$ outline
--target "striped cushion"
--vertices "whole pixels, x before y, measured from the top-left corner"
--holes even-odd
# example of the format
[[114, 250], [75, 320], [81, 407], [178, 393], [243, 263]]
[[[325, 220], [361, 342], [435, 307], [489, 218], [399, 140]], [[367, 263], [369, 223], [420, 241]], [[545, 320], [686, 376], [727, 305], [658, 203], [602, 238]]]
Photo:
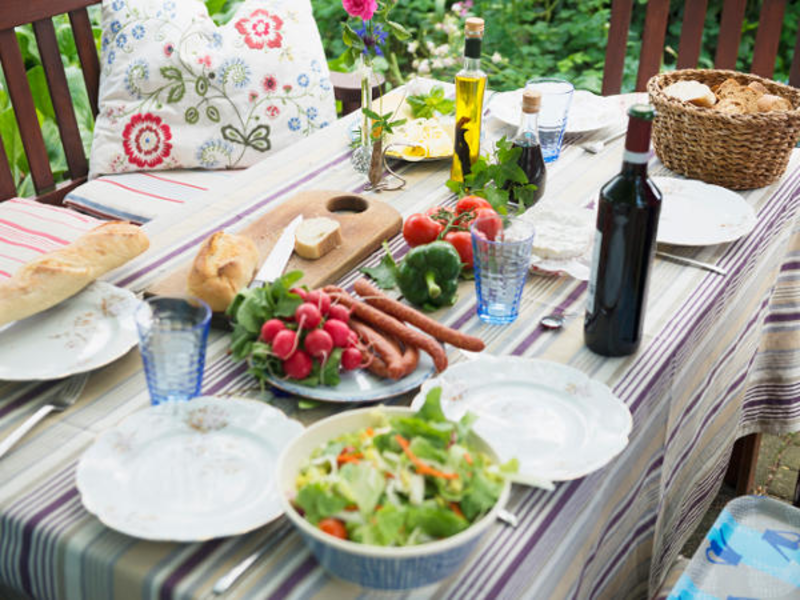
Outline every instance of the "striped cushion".
[[0, 203], [0, 279], [8, 278], [22, 265], [46, 253], [60, 248], [72, 242], [85, 232], [102, 223], [100, 220], [63, 208], [42, 204], [30, 199], [15, 198]]
[[173, 214], [188, 205], [202, 207], [212, 199], [202, 198], [204, 192], [214, 185], [233, 175], [235, 171], [176, 170], [172, 171], [130, 173], [102, 176], [77, 188], [68, 194], [64, 201], [66, 205], [99, 217], [126, 220], [142, 224], [159, 217], [165, 217]]

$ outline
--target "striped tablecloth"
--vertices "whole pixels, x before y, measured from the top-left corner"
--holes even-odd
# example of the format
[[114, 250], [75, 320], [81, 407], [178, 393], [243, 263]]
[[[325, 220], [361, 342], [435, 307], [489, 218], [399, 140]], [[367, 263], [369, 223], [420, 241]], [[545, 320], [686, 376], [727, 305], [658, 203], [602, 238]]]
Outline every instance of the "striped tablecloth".
[[[508, 508], [521, 519], [518, 529], [496, 524], [480, 549], [456, 576], [434, 587], [416, 591], [414, 597], [644, 598], [653, 592], [718, 489], [735, 438], [754, 431], [790, 432], [800, 425], [800, 300], [797, 281], [800, 268], [800, 234], [793, 229], [800, 198], [800, 155], [795, 153], [784, 178], [773, 186], [743, 194], [759, 215], [755, 231], [735, 243], [702, 248], [670, 250], [727, 268], [727, 277], [657, 259], [650, 289], [644, 343], [636, 356], [607, 359], [587, 351], [581, 339], [586, 285], [566, 277], [529, 277], [519, 320], [510, 327], [487, 327], [476, 318], [472, 284], [461, 284], [458, 304], [435, 315], [444, 322], [485, 339], [491, 354], [537, 357], [566, 363], [609, 385], [630, 407], [635, 421], [628, 448], [606, 467], [582, 479], [559, 484], [553, 494], [515, 487]], [[150, 543], [111, 531], [83, 509], [74, 479], [77, 460], [98, 434], [149, 403], [138, 351], [93, 374], [80, 402], [65, 414], [49, 418], [0, 461], [0, 586], [0, 597], [17, 590], [41, 599], [194, 598], [206, 596], [217, 578], [257, 547], [267, 544], [272, 550], [230, 591], [230, 598], [331, 598], [369, 596], [369, 592], [329, 577], [317, 564], [285, 518], [240, 537], [190, 544]], [[199, 241], [220, 227], [236, 230], [303, 189], [363, 190], [363, 181], [351, 170], [345, 137], [353, 119], [346, 119], [210, 190], [202, 207], [169, 220], [146, 225], [153, 244], [148, 253], [111, 275], [110, 281], [138, 291], [192, 254]], [[595, 157], [575, 147], [576, 137], [549, 171], [545, 203], [582, 206], [621, 165], [621, 141]], [[255, 391], [252, 379], [226, 355], [228, 336], [218, 333], [210, 338], [204, 387], [207, 394], [239, 394], [263, 399], [307, 423], [336, 411], [326, 406], [302, 412], [295, 399], [277, 398]], [[450, 163], [409, 164], [401, 169], [410, 182], [405, 190], [379, 196], [406, 214], [454, 200], [444, 186]], [[4, 436], [47, 399], [53, 383], [0, 384], [0, 437]], [[567, 314], [566, 328], [554, 334], [539, 327], [540, 318], [556, 309]], [[397, 255], [408, 249], [396, 238], [389, 243]], [[669, 175], [654, 158], [651, 172]]]

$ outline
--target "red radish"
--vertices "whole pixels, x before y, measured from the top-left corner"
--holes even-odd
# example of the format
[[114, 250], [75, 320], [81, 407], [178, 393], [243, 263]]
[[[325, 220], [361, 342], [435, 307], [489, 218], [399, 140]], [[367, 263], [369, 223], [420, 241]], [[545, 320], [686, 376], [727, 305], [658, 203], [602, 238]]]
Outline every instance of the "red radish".
[[342, 353], [341, 364], [344, 369], [348, 371], [356, 369], [360, 367], [362, 358], [361, 352], [357, 348], [349, 347]]
[[349, 321], [350, 315], [350, 310], [346, 307], [340, 304], [332, 304], [328, 312], [328, 318], [340, 321], [346, 323]]
[[319, 325], [322, 319], [321, 313], [317, 306], [306, 301], [297, 308], [294, 316], [300, 327], [307, 329], [314, 329]]
[[304, 350], [298, 350], [287, 359], [283, 361], [283, 365], [284, 373], [290, 378], [299, 380], [308, 377], [312, 370], [312, 365], [313, 365], [311, 357]]
[[286, 328], [283, 322], [279, 319], [269, 319], [263, 325], [261, 331], [261, 339], [268, 344], [272, 343], [277, 333], [278, 333]]
[[307, 334], [305, 338], [304, 345], [305, 350], [312, 356], [319, 359], [324, 362], [330, 354], [333, 348], [334, 344], [332, 337], [328, 332], [322, 329], [315, 329]]
[[320, 290], [313, 290], [306, 295], [304, 301], [315, 305], [323, 315], [327, 315], [331, 306], [331, 300], [328, 294]]
[[356, 335], [356, 332], [351, 330], [349, 334], [348, 347], [354, 347], [358, 345], [359, 343], [359, 338], [357, 333]]
[[301, 288], [295, 287], [289, 290], [290, 292], [295, 294], [299, 296], [304, 302], [306, 299], [307, 293], [309, 293], [305, 290]]
[[348, 346], [351, 329], [342, 321], [330, 318], [323, 324], [323, 330], [327, 332], [332, 339], [334, 347], [344, 348]]
[[297, 344], [297, 335], [293, 330], [285, 329], [276, 334], [272, 343], [272, 352], [279, 358], [283, 360], [287, 359], [295, 352]]

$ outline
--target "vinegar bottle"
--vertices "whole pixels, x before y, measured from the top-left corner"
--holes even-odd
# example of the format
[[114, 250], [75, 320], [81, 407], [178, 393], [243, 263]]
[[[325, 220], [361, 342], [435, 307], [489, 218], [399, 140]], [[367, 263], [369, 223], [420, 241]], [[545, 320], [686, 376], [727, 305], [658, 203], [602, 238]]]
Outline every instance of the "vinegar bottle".
[[456, 74], [455, 82], [456, 88], [455, 133], [454, 152], [450, 178], [456, 181], [463, 181], [465, 175], [469, 174], [472, 166], [479, 157], [483, 99], [488, 76], [480, 68], [481, 45], [484, 28], [484, 19], [469, 17], [465, 24], [465, 43], [463, 68]]
[[[512, 141], [513, 147], [523, 149], [517, 162], [527, 176], [529, 184], [537, 185], [531, 205], [535, 204], [544, 194], [546, 179], [546, 169], [538, 133], [538, 115], [541, 104], [541, 92], [537, 90], [525, 90], [523, 94], [521, 119], [519, 127]], [[511, 200], [519, 200], [513, 197], [513, 186], [511, 192]]]
[[662, 195], [647, 174], [651, 129], [655, 111], [650, 105], [640, 104], [628, 109], [629, 121], [621, 172], [600, 189], [594, 254], [588, 289], [588, 298], [584, 329], [585, 344], [594, 352], [607, 356], [620, 356], [634, 353], [639, 346], [644, 318], [649, 274], [655, 252], [657, 231]]

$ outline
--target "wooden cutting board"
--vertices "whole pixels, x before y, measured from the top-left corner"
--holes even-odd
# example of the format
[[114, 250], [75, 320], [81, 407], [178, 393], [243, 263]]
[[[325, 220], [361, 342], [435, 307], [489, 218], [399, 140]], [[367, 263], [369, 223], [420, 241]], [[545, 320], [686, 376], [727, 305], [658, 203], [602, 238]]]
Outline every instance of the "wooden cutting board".
[[[307, 260], [293, 254], [285, 271], [300, 270], [305, 272], [301, 284], [316, 288], [336, 281], [356, 266], [380, 246], [382, 242], [400, 232], [402, 225], [402, 217], [396, 209], [379, 200], [345, 192], [315, 190], [300, 193], [236, 233], [252, 238], [259, 251], [261, 264], [265, 260], [284, 228], [299, 213], [306, 219], [316, 217], [330, 217], [340, 222], [343, 242], [339, 247], [317, 260]], [[187, 292], [187, 278], [194, 257], [145, 290], [148, 295], [186, 296]]]

